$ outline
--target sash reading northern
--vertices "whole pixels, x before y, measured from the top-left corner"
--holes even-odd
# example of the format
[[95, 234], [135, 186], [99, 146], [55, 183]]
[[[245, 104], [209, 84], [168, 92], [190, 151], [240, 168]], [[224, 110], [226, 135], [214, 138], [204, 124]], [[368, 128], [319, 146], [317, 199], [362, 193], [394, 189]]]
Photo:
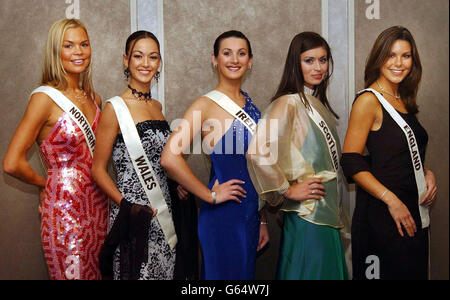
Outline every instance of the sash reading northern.
[[95, 135], [87, 119], [78, 107], [63, 94], [58, 90], [52, 87], [48, 86], [41, 86], [32, 91], [31, 95], [40, 92], [47, 94], [63, 111], [67, 113], [70, 117], [78, 126], [82, 131], [85, 137], [91, 156], [93, 156], [94, 149], [96, 140]]

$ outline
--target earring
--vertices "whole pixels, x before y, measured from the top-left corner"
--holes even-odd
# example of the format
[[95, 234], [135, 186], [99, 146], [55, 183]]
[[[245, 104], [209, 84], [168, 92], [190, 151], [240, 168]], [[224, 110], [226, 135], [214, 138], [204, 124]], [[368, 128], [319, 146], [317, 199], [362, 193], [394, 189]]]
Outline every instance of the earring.
[[130, 69], [127, 67], [124, 71], [125, 79], [128, 80], [130, 76]]
[[157, 71], [154, 77], [158, 84], [160, 76], [160, 72], [158, 71]]
[[251, 70], [252, 69], [252, 65], [249, 65], [248, 69]]

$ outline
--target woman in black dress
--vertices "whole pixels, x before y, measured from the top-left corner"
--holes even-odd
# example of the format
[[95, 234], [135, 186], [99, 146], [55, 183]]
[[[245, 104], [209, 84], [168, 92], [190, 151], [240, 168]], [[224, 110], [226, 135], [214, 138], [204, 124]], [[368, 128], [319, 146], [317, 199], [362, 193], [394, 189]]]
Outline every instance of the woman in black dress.
[[[428, 279], [428, 224], [426, 216], [427, 208], [435, 200], [437, 188], [433, 173], [428, 168], [420, 169], [424, 183], [424, 194], [420, 199], [415, 170], [418, 157], [414, 165], [412, 161], [409, 140], [394, 118], [404, 120], [414, 134], [422, 166], [424, 162], [428, 135], [415, 116], [418, 111], [416, 98], [422, 71], [419, 55], [412, 34], [405, 28], [396, 25], [381, 33], [374, 45], [365, 68], [365, 90], [359, 93], [353, 105], [341, 161], [346, 176], [353, 179], [358, 185], [356, 205], [353, 217], [352, 234], [353, 279]], [[362, 157], [365, 146], [369, 153], [369, 157]], [[425, 211], [422, 215], [422, 220], [420, 210]], [[394, 111], [389, 114], [388, 109]]]

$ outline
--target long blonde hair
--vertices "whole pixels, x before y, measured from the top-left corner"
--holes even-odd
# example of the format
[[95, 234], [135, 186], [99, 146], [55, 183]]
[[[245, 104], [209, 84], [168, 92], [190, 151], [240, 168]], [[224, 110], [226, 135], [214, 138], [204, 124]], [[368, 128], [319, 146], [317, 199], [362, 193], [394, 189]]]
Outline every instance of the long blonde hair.
[[[41, 85], [49, 85], [61, 90], [65, 89], [68, 84], [66, 77], [67, 74], [63, 67], [60, 55], [63, 43], [63, 39], [66, 32], [69, 29], [82, 27], [87, 35], [87, 30], [84, 24], [78, 20], [74, 19], [63, 19], [54, 23], [51, 27], [49, 31], [44, 51], [44, 56], [43, 63]], [[84, 91], [94, 99], [94, 90], [92, 82], [92, 57], [90, 63], [84, 72], [80, 75], [79, 84]]]

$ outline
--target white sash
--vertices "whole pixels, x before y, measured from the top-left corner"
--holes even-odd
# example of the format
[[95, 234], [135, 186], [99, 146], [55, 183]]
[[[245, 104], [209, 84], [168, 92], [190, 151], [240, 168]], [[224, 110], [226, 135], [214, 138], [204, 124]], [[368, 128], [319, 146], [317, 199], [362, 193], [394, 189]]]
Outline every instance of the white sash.
[[82, 131], [85, 137], [86, 142], [88, 147], [92, 157], [94, 149], [96, 140], [95, 135], [87, 119], [84, 115], [73, 102], [68, 99], [65, 95], [58, 90], [52, 87], [48, 86], [40, 86], [33, 91], [30, 95], [40, 92], [47, 94], [62, 110], [66, 112]]
[[232, 100], [228, 96], [221, 92], [216, 90], [212, 90], [204, 96], [209, 98], [234, 117], [244, 125], [253, 135], [256, 129], [256, 122], [238, 105]]
[[152, 167], [144, 150], [137, 130], [131, 115], [124, 101], [119, 97], [113, 97], [105, 102], [109, 102], [113, 105], [124, 141], [136, 172], [152, 208], [158, 210], [157, 219], [164, 234], [167, 242], [172, 249], [174, 249], [177, 243], [177, 238], [173, 221], [168, 209], [166, 202]]
[[316, 109], [310, 104], [307, 110], [308, 115], [321, 131], [325, 139], [327, 144], [334, 171], [338, 173], [339, 167], [339, 154], [337, 149], [337, 145], [336, 141], [331, 132], [328, 126]]
[[[360, 92], [368, 91], [374, 93], [378, 99], [385, 109], [399, 126], [403, 131], [407, 139], [412, 161], [415, 176], [418, 192], [418, 196], [419, 202], [423, 197], [426, 193], [427, 190], [424, 173], [416, 138], [412, 130], [405, 121], [390, 103], [377, 91], [373, 89], [366, 89]], [[430, 222], [429, 217], [429, 208], [425, 206], [419, 205], [419, 210], [422, 224], [422, 228], [427, 228]]]

